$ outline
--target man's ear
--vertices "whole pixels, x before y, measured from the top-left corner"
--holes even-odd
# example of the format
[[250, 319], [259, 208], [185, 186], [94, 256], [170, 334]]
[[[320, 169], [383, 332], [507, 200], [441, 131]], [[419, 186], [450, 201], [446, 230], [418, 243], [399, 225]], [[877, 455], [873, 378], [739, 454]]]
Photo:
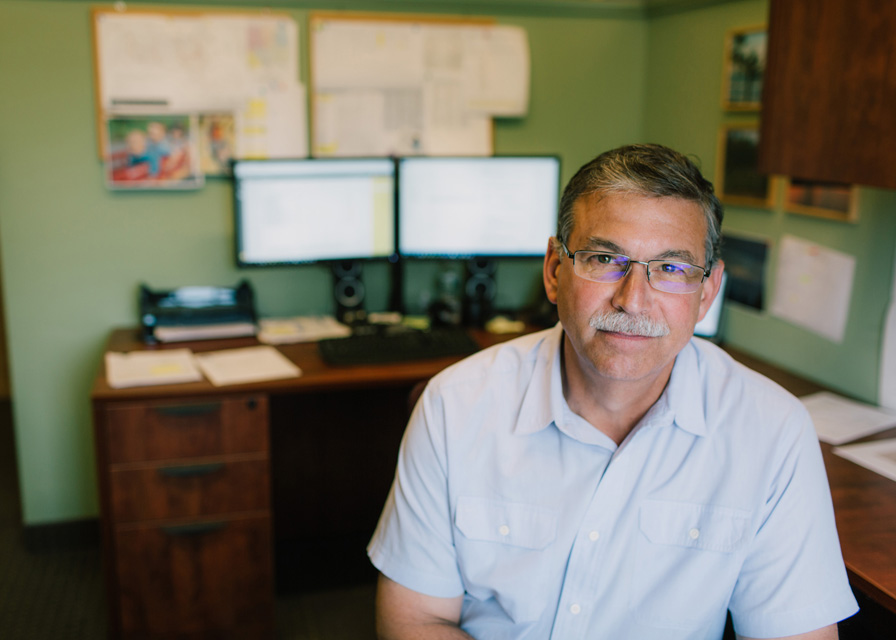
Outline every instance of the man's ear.
[[557, 304], [557, 274], [556, 272], [560, 265], [560, 259], [559, 252], [555, 247], [557, 243], [553, 237], [549, 241], [544, 261], [543, 270], [543, 276], [545, 289], [548, 300], [553, 304]]
[[720, 293], [722, 278], [724, 270], [724, 264], [720, 259], [713, 268], [710, 276], [704, 281], [701, 296], [700, 306], [698, 316], [698, 322], [704, 318], [716, 296]]

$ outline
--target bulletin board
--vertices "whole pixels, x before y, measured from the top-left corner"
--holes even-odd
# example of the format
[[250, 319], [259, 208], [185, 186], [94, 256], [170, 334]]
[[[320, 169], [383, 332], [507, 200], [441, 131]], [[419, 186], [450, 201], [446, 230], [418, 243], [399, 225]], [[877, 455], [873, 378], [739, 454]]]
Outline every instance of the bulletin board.
[[309, 18], [309, 45], [311, 113], [311, 153], [312, 157], [384, 155], [491, 155], [493, 151], [493, 116], [518, 117], [526, 114], [529, 97], [529, 51], [526, 31], [518, 27], [498, 25], [488, 18], [474, 19], [316, 12]]
[[245, 13], [225, 11], [159, 11], [96, 8], [92, 12], [98, 140], [101, 155], [108, 153], [108, 130], [106, 123], [110, 117], [152, 114], [232, 115], [236, 157], [294, 157], [307, 155], [307, 126], [306, 93], [299, 81], [299, 46], [297, 25], [290, 16], [273, 12]]

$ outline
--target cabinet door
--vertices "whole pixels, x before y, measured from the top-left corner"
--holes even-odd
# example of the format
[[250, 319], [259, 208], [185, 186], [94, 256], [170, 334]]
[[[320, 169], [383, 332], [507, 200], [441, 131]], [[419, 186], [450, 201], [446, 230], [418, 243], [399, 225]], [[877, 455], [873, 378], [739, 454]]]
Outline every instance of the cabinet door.
[[270, 520], [266, 515], [242, 518], [198, 521], [160, 526], [119, 526], [115, 535], [119, 589], [117, 595], [123, 638], [264, 638], [271, 635], [273, 618], [272, 579], [272, 550]]
[[763, 171], [811, 180], [853, 183], [896, 189], [896, 54], [896, 2], [875, 0], [773, 0], [770, 6], [767, 63], [764, 79], [760, 152], [760, 166]]

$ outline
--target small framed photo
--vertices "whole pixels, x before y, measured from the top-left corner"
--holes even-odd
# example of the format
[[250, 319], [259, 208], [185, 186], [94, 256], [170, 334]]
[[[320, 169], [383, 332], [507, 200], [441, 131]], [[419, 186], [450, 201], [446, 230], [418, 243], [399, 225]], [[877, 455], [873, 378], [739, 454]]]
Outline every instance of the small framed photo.
[[199, 144], [200, 170], [207, 176], [229, 176], [231, 172], [231, 162], [234, 158], [236, 142], [235, 122], [233, 113], [201, 113], [199, 117]]
[[724, 70], [722, 89], [723, 93], [722, 98], [723, 108], [727, 110], [744, 111], [758, 111], [761, 106], [764, 70], [766, 62], [767, 30], [765, 25], [730, 30], [726, 35]]
[[772, 208], [774, 195], [773, 182], [770, 177], [759, 172], [758, 167], [759, 127], [758, 123], [724, 124], [720, 131], [716, 165], [715, 186], [718, 197], [726, 203], [766, 208]]
[[793, 178], [784, 178], [784, 207], [787, 212], [824, 218], [845, 222], [856, 222], [858, 218], [858, 188], [848, 183], [810, 181]]
[[142, 115], [114, 115], [107, 118], [107, 147], [105, 151], [106, 179], [108, 187], [112, 189], [193, 189], [201, 187], [204, 181], [199, 166], [196, 117], [192, 115]]

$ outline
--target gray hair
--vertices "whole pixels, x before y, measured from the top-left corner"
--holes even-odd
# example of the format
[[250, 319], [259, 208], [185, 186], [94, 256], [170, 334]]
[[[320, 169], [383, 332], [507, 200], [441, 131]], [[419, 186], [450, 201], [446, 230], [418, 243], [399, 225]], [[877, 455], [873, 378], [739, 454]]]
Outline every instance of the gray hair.
[[713, 185], [703, 177], [700, 171], [693, 162], [685, 156], [669, 148], [655, 144], [639, 144], [620, 147], [603, 153], [580, 168], [567, 185], [560, 200], [558, 219], [557, 240], [566, 243], [572, 232], [574, 224], [573, 208], [576, 202], [584, 196], [597, 192], [608, 194], [633, 194], [649, 197], [671, 197], [683, 199], [698, 204], [703, 212], [707, 223], [707, 233], [705, 241], [706, 269], [711, 270], [721, 255], [721, 228], [723, 216], [723, 207], [714, 192]]

